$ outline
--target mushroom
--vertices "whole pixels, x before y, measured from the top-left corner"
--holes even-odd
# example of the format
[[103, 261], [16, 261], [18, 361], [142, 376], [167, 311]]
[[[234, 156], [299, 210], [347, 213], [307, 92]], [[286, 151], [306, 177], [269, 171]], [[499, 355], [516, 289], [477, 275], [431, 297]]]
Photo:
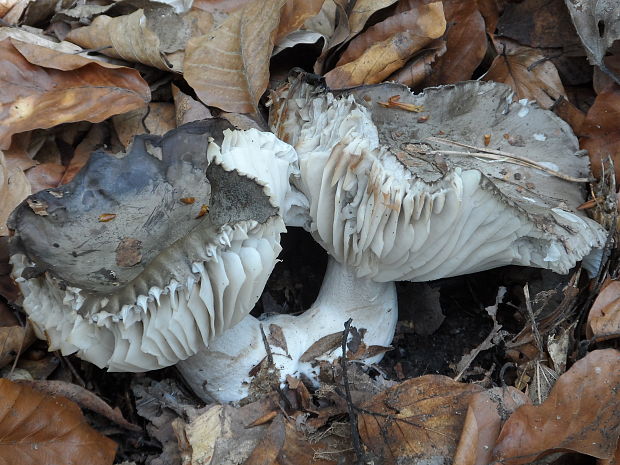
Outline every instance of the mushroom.
[[[581, 185], [589, 174], [587, 158], [579, 154], [577, 140], [566, 123], [552, 113], [524, 100], [514, 104], [509, 87], [490, 82], [469, 82], [429, 89], [415, 96], [404, 85], [386, 84], [356, 88], [338, 97], [303, 77], [295, 78], [275, 92], [272, 100], [271, 125], [277, 136], [296, 147], [301, 174], [292, 180], [310, 201], [305, 227], [330, 255], [328, 270], [316, 302], [301, 316], [268, 316], [260, 321], [250, 317], [215, 340], [203, 353], [181, 362], [179, 368], [195, 391], [207, 399], [210, 395], [222, 400], [238, 400], [252, 393], [254, 368], [271, 352], [274, 374], [282, 381], [289, 375], [304, 376], [316, 385], [322, 361], [333, 361], [341, 355], [339, 340], [345, 320], [352, 317], [366, 347], [388, 345], [393, 337], [397, 310], [393, 280], [423, 281], [464, 274], [511, 264], [539, 267], [565, 273], [594, 249], [602, 247], [606, 238], [604, 229], [575, 208], [584, 200]], [[483, 140], [490, 133], [494, 149], [485, 152]], [[371, 362], [379, 360], [370, 350], [364, 360]], [[266, 334], [268, 350], [262, 338], [260, 324]], [[421, 115], [406, 110], [421, 110]]]
[[93, 153], [86, 167], [68, 184], [31, 195], [12, 214], [9, 225], [16, 232], [11, 241], [13, 274], [23, 294], [23, 305], [39, 337], [49, 340], [50, 350], [59, 350], [64, 354], [77, 353], [81, 358], [114, 371], [146, 371], [171, 365], [200, 351], [211, 339], [242, 320], [256, 303], [280, 253], [280, 234], [284, 231], [283, 204], [291, 211], [297, 199], [303, 203], [305, 198], [290, 188], [289, 177], [296, 173], [296, 156], [292, 148], [269, 133], [254, 130], [230, 131], [228, 123], [215, 120], [187, 124], [162, 137], [138, 136], [126, 156], [119, 158], [100, 152]]

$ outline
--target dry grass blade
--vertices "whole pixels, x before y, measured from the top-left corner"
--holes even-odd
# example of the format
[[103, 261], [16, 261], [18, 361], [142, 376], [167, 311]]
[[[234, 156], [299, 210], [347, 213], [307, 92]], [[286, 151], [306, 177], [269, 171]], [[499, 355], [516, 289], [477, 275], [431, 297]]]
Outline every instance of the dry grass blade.
[[443, 154], [452, 155], [472, 156], [482, 158], [486, 158], [494, 160], [500, 160], [540, 170], [559, 178], [568, 181], [581, 183], [590, 182], [591, 178], [576, 178], [559, 172], [542, 165], [525, 157], [515, 155], [507, 152], [475, 146], [455, 141], [448, 140], [442, 138], [431, 137], [424, 139], [429, 141], [458, 146], [478, 151], [474, 153], [470, 152], [450, 151], [439, 150], [434, 152]]
[[270, 0], [264, 1], [256, 0], [228, 17], [218, 28], [208, 34], [190, 39], [187, 44], [184, 66], [184, 76], [203, 102], [230, 112], [247, 113], [257, 113], [258, 101], [267, 87], [269, 75], [269, 61], [274, 45], [274, 41], [280, 19], [280, 11], [286, 0]]

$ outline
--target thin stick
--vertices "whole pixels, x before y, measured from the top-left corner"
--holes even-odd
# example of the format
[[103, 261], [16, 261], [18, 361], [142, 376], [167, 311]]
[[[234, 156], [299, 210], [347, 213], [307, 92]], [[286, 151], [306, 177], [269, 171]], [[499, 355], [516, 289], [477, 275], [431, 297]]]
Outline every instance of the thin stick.
[[353, 445], [357, 459], [358, 465], [364, 465], [366, 462], [365, 455], [361, 447], [361, 442], [358, 429], [357, 418], [351, 396], [347, 370], [346, 347], [352, 319], [350, 318], [345, 322], [342, 340], [342, 353], [341, 362], [343, 381], [347, 406], [351, 429], [351, 434]]
[[511, 162], [538, 169], [545, 172], [567, 181], [583, 183], [592, 181], [588, 178], [576, 178], [559, 172], [544, 166], [530, 159], [512, 154], [507, 152], [479, 147], [463, 143], [435, 137], [430, 137], [425, 139], [434, 142], [443, 143], [449, 145], [454, 145], [468, 148], [473, 150], [477, 150], [477, 153], [463, 152], [435, 151], [439, 153], [452, 154], [481, 157], [493, 159], [501, 159], [499, 158], [495, 158], [489, 155], [490, 154], [509, 159], [503, 161]]

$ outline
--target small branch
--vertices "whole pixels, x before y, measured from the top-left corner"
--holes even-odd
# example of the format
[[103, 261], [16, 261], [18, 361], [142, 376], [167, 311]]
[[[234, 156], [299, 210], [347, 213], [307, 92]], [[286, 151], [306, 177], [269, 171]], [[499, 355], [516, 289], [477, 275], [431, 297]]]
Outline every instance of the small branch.
[[567, 181], [580, 183], [591, 182], [590, 178], [576, 178], [551, 169], [525, 157], [518, 156], [507, 152], [475, 146], [463, 143], [435, 137], [430, 137], [425, 140], [451, 145], [454, 145], [478, 151], [475, 153], [467, 152], [449, 151], [437, 150], [429, 153], [449, 154], [478, 157], [504, 161], [528, 167], [537, 169]]
[[352, 322], [351, 318], [345, 322], [342, 340], [342, 351], [341, 364], [344, 388], [345, 388], [345, 398], [347, 406], [351, 429], [351, 434], [353, 445], [357, 459], [358, 465], [364, 465], [366, 461], [365, 455], [361, 447], [361, 442], [358, 429], [357, 417], [355, 412], [356, 408], [353, 403], [351, 396], [347, 370], [346, 345], [350, 330], [350, 326]]

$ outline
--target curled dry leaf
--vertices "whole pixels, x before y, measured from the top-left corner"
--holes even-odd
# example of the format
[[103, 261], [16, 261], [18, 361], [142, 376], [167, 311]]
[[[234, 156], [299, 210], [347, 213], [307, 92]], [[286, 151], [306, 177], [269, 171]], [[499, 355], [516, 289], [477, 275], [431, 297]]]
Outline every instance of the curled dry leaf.
[[[9, 148], [12, 134], [38, 128], [48, 128], [62, 123], [86, 120], [97, 123], [112, 115], [125, 112], [143, 106], [150, 98], [149, 87], [136, 70], [121, 67], [111, 68], [94, 60], [85, 61], [82, 57], [71, 62], [70, 71], [42, 67], [41, 61], [47, 63], [43, 58], [49, 55], [58, 56], [58, 50], [31, 44], [26, 47], [20, 42], [6, 36], [0, 43], [0, 79], [4, 82], [0, 89], [0, 119], [3, 123], [0, 127], [0, 148]], [[18, 50], [31, 50], [35, 47], [38, 53], [25, 56]]]
[[477, 1], [445, 0], [443, 6], [448, 27], [444, 36], [447, 48], [447, 52], [437, 60], [433, 68], [433, 73], [425, 83], [425, 86], [433, 86], [458, 82], [470, 79], [484, 57], [487, 47], [485, 21], [477, 6]]
[[529, 399], [524, 393], [513, 387], [501, 388], [497, 387], [473, 395], [469, 403], [464, 425], [454, 458], [453, 465], [485, 465], [492, 462], [492, 451], [502, 425], [517, 407], [531, 403]]
[[291, 33], [300, 29], [304, 24], [306, 20], [317, 15], [324, 4], [325, 0], [289, 0], [283, 5], [281, 13], [280, 20], [276, 35], [274, 39], [275, 43], [280, 43], [282, 39]]
[[507, 40], [500, 40], [496, 41], [496, 47], [500, 53], [494, 60], [490, 68], [483, 78], [486, 80], [500, 82], [507, 84], [514, 90], [518, 99], [536, 100], [540, 106], [547, 109], [551, 107], [560, 96], [566, 96], [562, 83], [554, 64], [536, 50]]
[[600, 292], [593, 304], [590, 310], [587, 321], [587, 336], [590, 340], [593, 338], [598, 341], [613, 338], [620, 337], [620, 281], [611, 281]]
[[447, 51], [446, 42], [442, 40], [437, 40], [432, 43], [412, 59], [402, 68], [390, 76], [387, 80], [397, 82], [412, 87], [416, 87], [431, 75], [433, 63]]
[[[584, 1], [564, 0], [569, 11], [578, 34], [587, 52], [590, 62], [597, 65], [602, 69], [606, 69], [603, 59], [606, 53], [616, 40], [620, 39], [620, 4], [615, 0], [598, 0]], [[617, 75], [614, 80], [620, 85], [620, 79]]]
[[402, 4], [402, 11], [371, 27], [352, 41], [336, 64], [336, 68], [327, 73], [325, 77], [328, 86], [332, 88], [339, 88], [350, 87], [363, 84], [374, 84], [382, 81], [404, 65], [412, 56], [434, 40], [442, 36], [446, 27], [446, 22], [441, 1], [426, 4], [421, 0], [410, 0]]
[[0, 326], [0, 368], [5, 366], [12, 362], [18, 354], [22, 353], [26, 349], [36, 340], [35, 334], [30, 325], [23, 327], [19, 325], [15, 325], [11, 326]]
[[2, 199], [0, 202], [0, 236], [8, 236], [8, 230], [6, 223], [8, 217], [12, 210], [31, 194], [31, 186], [23, 171], [17, 167], [11, 168], [7, 165], [4, 155], [0, 150], [0, 199]]
[[438, 463], [448, 463], [453, 457], [465, 417], [467, 406], [473, 394], [482, 391], [481, 387], [471, 384], [458, 383], [447, 377], [436, 375], [426, 375], [421, 377], [408, 380], [384, 391], [362, 405], [365, 412], [359, 415], [359, 430], [363, 443], [375, 454], [385, 458], [385, 464], [405, 463], [408, 459], [412, 464], [415, 459], [428, 459], [432, 457]]
[[201, 10], [194, 10], [184, 15], [178, 15], [170, 7], [152, 7], [144, 10], [140, 9], [130, 14], [113, 18], [105, 15], [98, 16], [90, 25], [73, 30], [66, 36], [68, 40], [88, 49], [99, 49], [107, 46], [100, 52], [115, 58], [120, 58], [133, 63], [140, 63], [167, 71], [182, 72], [183, 51], [189, 38], [205, 34], [211, 29], [213, 22], [211, 14]]
[[76, 404], [62, 397], [46, 396], [26, 386], [17, 384], [5, 379], [0, 379], [0, 464], [13, 464], [48, 465], [52, 456], [55, 462], [67, 465], [112, 465], [115, 456], [116, 444], [90, 427]]
[[514, 465], [529, 463], [539, 457], [557, 450], [570, 450], [602, 459], [611, 459], [615, 453], [620, 431], [620, 371], [618, 367], [620, 363], [620, 352], [613, 349], [593, 351], [577, 362], [559, 378], [545, 402], [538, 406], [527, 405], [518, 408], [503, 426], [493, 453], [496, 460], [501, 464]]
[[581, 127], [580, 147], [588, 151], [593, 172], [596, 177], [600, 177], [602, 164], [609, 156], [613, 159], [616, 170], [616, 183], [620, 182], [620, 127], [618, 123], [620, 119], [620, 85], [614, 85], [599, 94], [590, 108]]
[[176, 127], [189, 122], [212, 118], [212, 115], [209, 109], [204, 104], [184, 93], [176, 86], [172, 83], [171, 88], [174, 101]]
[[275, 37], [280, 20], [280, 11], [286, 0], [255, 0], [240, 10], [230, 14], [224, 22], [208, 34], [190, 39], [187, 43], [184, 65], [184, 77], [202, 101], [208, 105], [212, 105], [227, 111], [243, 113], [257, 113], [258, 101], [268, 86], [269, 70], [269, 59], [273, 50]]
[[349, 15], [349, 30], [350, 28], [349, 38], [351, 38], [360, 32], [364, 27], [368, 19], [376, 12], [397, 2], [397, 0], [357, 0], [353, 6]]

